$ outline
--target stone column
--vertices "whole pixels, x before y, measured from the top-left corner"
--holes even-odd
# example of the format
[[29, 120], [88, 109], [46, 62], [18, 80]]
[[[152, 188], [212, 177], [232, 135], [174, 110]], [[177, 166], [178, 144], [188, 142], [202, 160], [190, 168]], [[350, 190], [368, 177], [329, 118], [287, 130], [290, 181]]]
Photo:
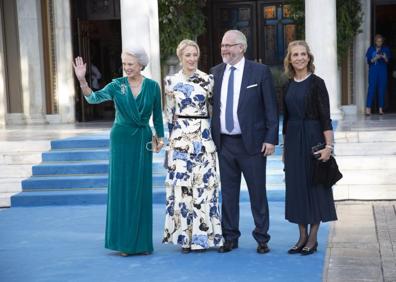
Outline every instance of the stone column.
[[[53, 4], [54, 6], [54, 27], [55, 45], [56, 67], [56, 96], [58, 100], [58, 118], [51, 117], [51, 122], [72, 123], [75, 121], [75, 95], [80, 95], [80, 93], [75, 93], [72, 63], [73, 59], [72, 49], [71, 20], [71, 13], [70, 0], [54, 0]], [[50, 120], [49, 115], [46, 119]]]
[[366, 61], [365, 55], [367, 50], [370, 45], [371, 41], [371, 13], [371, 5], [370, 1], [360, 0], [361, 4], [363, 13], [363, 21], [360, 29], [362, 32], [358, 34], [355, 38], [353, 54], [353, 58], [354, 64], [353, 68], [354, 98], [354, 102], [357, 107], [358, 113], [364, 113], [366, 103], [366, 99], [368, 86], [368, 65]]
[[46, 122], [44, 114], [45, 112], [45, 95], [44, 72], [42, 46], [42, 38], [40, 2], [39, 0], [17, 0], [18, 27], [19, 33], [20, 58], [21, 70], [21, 82], [23, 101], [23, 112], [26, 118], [26, 122], [29, 124], [41, 124]]
[[121, 0], [121, 18], [122, 40], [122, 47], [137, 45], [137, 44], [143, 47], [146, 51], [150, 58], [150, 62], [147, 68], [145, 69], [144, 74], [160, 83], [161, 77], [160, 59], [159, 38], [159, 30], [158, 7], [157, 0]]
[[[3, 47], [4, 45], [3, 36], [3, 21], [2, 14], [0, 11], [0, 128], [5, 126], [6, 122], [7, 104], [6, 88], [5, 83], [5, 51]], [[2, 8], [1, 3], [0, 4], [0, 8]]]
[[339, 80], [337, 60], [337, 48], [336, 17], [336, 0], [305, 0], [305, 24], [306, 40], [311, 48], [315, 58], [316, 74], [325, 80], [326, 86], [329, 93], [331, 115], [333, 119], [342, 119], [342, 113], [339, 109], [340, 103], [340, 93], [338, 80]]

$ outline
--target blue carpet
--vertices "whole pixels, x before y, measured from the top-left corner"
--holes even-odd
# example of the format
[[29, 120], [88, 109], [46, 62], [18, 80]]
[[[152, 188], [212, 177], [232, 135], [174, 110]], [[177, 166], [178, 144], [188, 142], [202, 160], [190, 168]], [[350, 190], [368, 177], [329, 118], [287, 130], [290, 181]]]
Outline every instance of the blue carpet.
[[213, 250], [204, 253], [183, 255], [177, 246], [160, 244], [164, 217], [164, 205], [154, 204], [154, 254], [147, 256], [133, 256], [125, 258], [103, 248], [105, 215], [105, 205], [81, 206], [60, 206], [4, 209], [0, 211], [0, 281], [13, 282], [55, 281], [59, 282], [68, 281], [159, 281], [163, 282], [172, 281], [295, 281], [321, 281], [328, 234], [328, 225], [322, 224], [319, 236], [319, 251], [313, 255], [305, 257], [298, 255], [289, 255], [285, 252], [295, 241], [298, 235], [297, 226], [284, 220], [284, 204], [280, 202], [270, 202], [271, 223], [270, 232], [272, 238], [269, 244], [271, 252], [265, 255], [259, 255], [255, 252], [256, 244], [251, 235], [253, 225], [249, 203], [243, 202], [241, 206], [240, 222], [242, 235], [240, 239], [239, 248], [227, 254], [220, 254]]

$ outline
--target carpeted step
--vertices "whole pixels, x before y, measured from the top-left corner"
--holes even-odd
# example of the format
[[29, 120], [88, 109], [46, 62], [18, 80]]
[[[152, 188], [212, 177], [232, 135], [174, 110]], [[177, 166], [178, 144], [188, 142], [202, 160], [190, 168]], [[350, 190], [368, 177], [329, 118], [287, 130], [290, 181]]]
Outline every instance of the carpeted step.
[[59, 140], [55, 140], [51, 141], [51, 148], [54, 149], [66, 149], [89, 148], [108, 148], [109, 146], [109, 136], [110, 135], [107, 134], [103, 135], [99, 135], [77, 136], [63, 139]]
[[82, 149], [80, 150], [54, 150], [47, 152], [42, 153], [42, 159], [44, 162], [49, 161], [78, 161], [101, 160], [109, 160], [109, 149]]
[[[13, 197], [12, 205], [28, 206], [43, 205], [77, 205], [105, 203], [108, 183], [109, 141], [107, 134], [88, 136], [81, 136], [51, 141], [52, 150], [42, 154], [42, 163], [32, 167], [33, 176], [22, 181], [23, 192]], [[267, 158], [267, 189], [270, 200], [284, 200], [284, 187], [283, 164], [281, 160], [281, 148], [277, 147], [274, 155]], [[165, 155], [165, 150], [160, 151], [162, 152], [153, 154], [153, 187], [154, 195], [162, 195], [161, 204], [164, 200], [166, 169], [162, 168]], [[241, 200], [248, 197], [246, 183], [242, 179], [241, 188]]]
[[[78, 205], [85, 205], [106, 204], [107, 200], [107, 189], [102, 189], [79, 190], [73, 191], [55, 191], [57, 192], [47, 191], [23, 192], [11, 197], [11, 207], [23, 207], [46, 206]], [[275, 202], [280, 202], [284, 201], [284, 190], [278, 190], [280, 189], [272, 190], [271, 189], [267, 191], [268, 201]], [[153, 190], [153, 204], [161, 204], [165, 205], [166, 200], [165, 191]], [[247, 191], [241, 191], [240, 198], [240, 202], [249, 202], [249, 195]], [[221, 196], [220, 201], [221, 203]]]
[[[33, 176], [58, 175], [86, 174], [108, 174], [108, 161], [104, 160], [97, 160], [95, 161], [85, 161], [75, 162], [71, 161], [61, 162], [46, 162], [33, 166], [32, 171]], [[163, 166], [163, 160], [159, 161], [153, 162], [153, 174], [166, 174], [166, 171]]]
[[75, 175], [69, 176], [65, 175], [59, 176], [33, 176], [29, 178], [22, 181], [22, 191], [37, 190], [57, 190], [62, 189], [83, 188], [100, 188], [107, 187], [108, 182], [108, 178], [106, 174], [100, 174], [98, 175]]
[[42, 163], [38, 165], [33, 166], [32, 170], [33, 176], [46, 175], [56, 175], [87, 174], [103, 174], [108, 172], [108, 161], [102, 160], [104, 161], [86, 162], [58, 162], [54, 163], [48, 162]]
[[[79, 161], [102, 160], [109, 160], [109, 148], [95, 148], [93, 149], [86, 149], [64, 150], [53, 150], [46, 152], [42, 153], [42, 162], [53, 161]], [[159, 161], [164, 158], [164, 153], [163, 151], [159, 153], [153, 154], [153, 160], [157, 160]]]

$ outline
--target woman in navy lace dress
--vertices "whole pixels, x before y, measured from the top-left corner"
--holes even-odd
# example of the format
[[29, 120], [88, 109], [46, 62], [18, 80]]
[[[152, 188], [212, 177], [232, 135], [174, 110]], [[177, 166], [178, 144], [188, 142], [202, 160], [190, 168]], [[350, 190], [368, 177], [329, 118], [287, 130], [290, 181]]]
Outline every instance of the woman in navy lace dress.
[[311, 148], [319, 143], [325, 143], [325, 147], [319, 151], [317, 156], [320, 161], [326, 161], [330, 158], [333, 148], [333, 134], [330, 116], [329, 98], [324, 81], [313, 73], [315, 68], [313, 64], [314, 57], [305, 41], [292, 41], [288, 47], [288, 52], [284, 61], [285, 71], [290, 79], [284, 99], [284, 121], [283, 125], [285, 176], [286, 185], [285, 218], [291, 222], [299, 225], [299, 241], [287, 252], [291, 254], [299, 253], [306, 255], [314, 253], [317, 249], [317, 235], [320, 223], [337, 219], [333, 197], [332, 190], [321, 185], [313, 184], [313, 165], [315, 161]]

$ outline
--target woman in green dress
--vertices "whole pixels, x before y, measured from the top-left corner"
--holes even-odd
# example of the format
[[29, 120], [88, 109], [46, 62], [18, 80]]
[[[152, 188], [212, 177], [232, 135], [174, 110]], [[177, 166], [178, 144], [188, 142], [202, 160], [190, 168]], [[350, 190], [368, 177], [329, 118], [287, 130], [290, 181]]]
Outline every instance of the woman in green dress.
[[[119, 251], [122, 256], [134, 254], [148, 254], [153, 251], [152, 234], [152, 151], [158, 152], [162, 148], [164, 131], [163, 126], [160, 88], [156, 82], [143, 76], [141, 72], [148, 63], [148, 58], [144, 50], [135, 48], [124, 51], [121, 56], [125, 77], [115, 79], [100, 90], [93, 92], [85, 79], [86, 71], [86, 65], [80, 56], [76, 58], [74, 64], [74, 70], [86, 101], [91, 104], [112, 100], [116, 110], [114, 123], [110, 135], [110, 153], [107, 214], [105, 244], [106, 248]], [[149, 122], [152, 114], [156, 133], [153, 137]]]

